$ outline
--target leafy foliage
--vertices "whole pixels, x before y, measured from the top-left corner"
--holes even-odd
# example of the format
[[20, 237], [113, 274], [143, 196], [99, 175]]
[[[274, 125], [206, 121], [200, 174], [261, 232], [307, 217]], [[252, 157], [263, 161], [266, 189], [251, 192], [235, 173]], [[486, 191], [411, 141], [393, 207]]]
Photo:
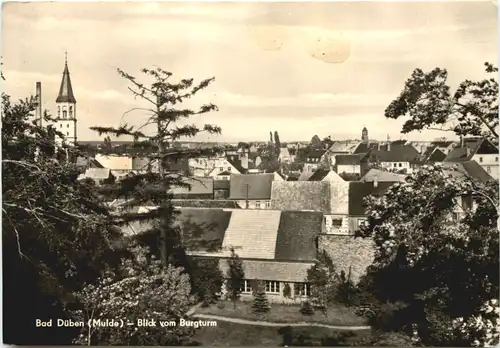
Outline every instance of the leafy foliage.
[[285, 283], [283, 291], [283, 296], [286, 298], [291, 298], [291, 288], [289, 284], [290, 283]]
[[[450, 87], [447, 83], [448, 73], [446, 69], [436, 68], [426, 74], [420, 69], [415, 69], [411, 76], [406, 82], [402, 92], [384, 111], [387, 118], [397, 119], [401, 117], [410, 117], [403, 126], [402, 133], [408, 133], [414, 130], [433, 129], [451, 131], [458, 135], [481, 135], [491, 138], [498, 138], [498, 81], [493, 77], [478, 81], [464, 80], [453, 94]], [[498, 69], [489, 63], [485, 63], [486, 72], [493, 75], [497, 75]]]
[[308, 301], [306, 301], [302, 303], [300, 309], [300, 313], [304, 315], [310, 316], [314, 314], [314, 310], [310, 302]]
[[335, 300], [336, 293], [336, 289], [339, 283], [339, 279], [334, 266], [331, 260], [325, 252], [321, 252], [312, 267], [307, 270], [307, 282], [311, 284], [311, 291], [310, 298], [314, 307], [321, 310], [326, 315], [327, 305]]
[[[73, 311], [74, 319], [86, 322], [110, 319], [121, 320], [134, 324], [115, 327], [97, 327], [93, 325], [84, 327], [75, 342], [79, 344], [93, 345], [179, 345], [188, 342], [193, 333], [193, 327], [179, 325], [179, 319], [184, 318], [193, 300], [190, 296], [190, 287], [188, 275], [184, 274], [182, 269], [171, 266], [164, 268], [159, 261], [153, 260], [148, 262], [145, 249], [137, 248], [134, 253], [137, 259], [125, 260], [120, 273], [109, 272], [95, 285], [89, 285], [76, 294], [84, 309]], [[138, 326], [137, 320], [151, 319], [156, 321], [155, 326]], [[178, 324], [161, 327], [160, 320], [167, 322], [173, 321]]]
[[207, 305], [217, 302], [224, 281], [222, 272], [219, 267], [219, 259], [196, 259], [191, 261], [191, 280], [198, 299]]
[[[438, 165], [422, 167], [420, 171], [409, 176], [405, 182], [393, 185], [383, 197], [367, 199], [368, 223], [357, 232], [360, 236], [372, 238], [376, 246], [375, 263], [370, 267], [364, 284], [380, 302], [406, 302], [407, 308], [398, 318], [400, 325], [408, 330], [413, 323], [417, 323], [420, 336], [424, 344], [439, 345], [450, 345], [459, 344], [462, 338], [450, 331], [452, 320], [461, 317], [466, 321], [473, 316], [477, 315], [485, 302], [497, 297], [499, 292], [499, 259], [497, 222], [498, 216], [498, 182], [479, 183], [465, 176], [455, 176]], [[460, 211], [461, 217], [457, 222], [452, 219]]]
[[[121, 253], [119, 246], [116, 241], [122, 236], [112, 225], [107, 208], [101, 204], [92, 182], [77, 180], [79, 172], [71, 160], [78, 155], [78, 149], [69, 148], [64, 145], [56, 152], [55, 136], [64, 136], [50, 127], [42, 128], [34, 118], [35, 99], [31, 98], [13, 103], [5, 93], [2, 97], [2, 204], [4, 297], [9, 300], [4, 302], [4, 314], [6, 318], [4, 329], [6, 344], [68, 344], [73, 334], [71, 329], [56, 328], [41, 330], [34, 325], [35, 319], [47, 320], [54, 318], [67, 318], [66, 308], [73, 303], [73, 292], [79, 289], [87, 282], [91, 283], [99, 277], [104, 268], [117, 266]], [[50, 116], [45, 114], [45, 121], [51, 121]]]

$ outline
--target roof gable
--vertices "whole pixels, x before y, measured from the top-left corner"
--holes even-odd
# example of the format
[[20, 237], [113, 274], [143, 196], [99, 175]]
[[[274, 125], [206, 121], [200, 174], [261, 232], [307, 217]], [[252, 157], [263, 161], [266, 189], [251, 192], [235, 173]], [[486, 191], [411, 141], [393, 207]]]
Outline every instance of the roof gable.
[[302, 211], [306, 210], [311, 211], [317, 211], [327, 213], [330, 211], [330, 183], [322, 181], [286, 181], [278, 182], [276, 181], [272, 183], [271, 204], [272, 209], [275, 209], [285, 211]]

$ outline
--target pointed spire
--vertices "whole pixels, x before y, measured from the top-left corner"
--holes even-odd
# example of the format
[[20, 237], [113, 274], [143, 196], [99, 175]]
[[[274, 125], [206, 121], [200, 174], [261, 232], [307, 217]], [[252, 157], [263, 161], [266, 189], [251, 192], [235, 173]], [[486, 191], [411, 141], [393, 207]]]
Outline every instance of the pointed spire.
[[58, 96], [56, 100], [56, 103], [62, 103], [67, 102], [72, 103], [76, 103], [76, 100], [74, 96], [67, 62], [67, 52], [65, 52], [65, 66], [61, 83]]

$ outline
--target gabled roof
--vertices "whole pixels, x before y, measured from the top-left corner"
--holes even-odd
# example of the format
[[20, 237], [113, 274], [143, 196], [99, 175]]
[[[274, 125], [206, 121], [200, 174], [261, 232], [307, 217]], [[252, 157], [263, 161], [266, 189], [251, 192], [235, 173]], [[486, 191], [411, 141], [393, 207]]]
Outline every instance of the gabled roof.
[[192, 178], [187, 178], [183, 180], [183, 184], [184, 183], [191, 186], [189, 187], [173, 187], [170, 191], [174, 196], [183, 195], [191, 196], [198, 195], [213, 195], [214, 187], [214, 182], [213, 178], [200, 177]]
[[[252, 200], [267, 200], [271, 198], [271, 188], [274, 177], [273, 172], [268, 174], [232, 174], [230, 178], [230, 199], [245, 200], [247, 199]], [[248, 191], [248, 197], [246, 196]]]
[[380, 182], [376, 185], [372, 182], [363, 182], [360, 181], [356, 182], [349, 182], [349, 215], [356, 216], [363, 216], [367, 215], [365, 211], [365, 207], [364, 198], [371, 196], [380, 196], [384, 194], [395, 182]]
[[305, 171], [300, 174], [300, 175], [297, 179], [297, 181], [309, 181], [309, 179], [313, 176], [315, 172], [313, 171]]
[[75, 99], [72, 87], [68, 66], [66, 61], [65, 66], [62, 78], [60, 87], [57, 99], [56, 98], [56, 103], [76, 103], [76, 99]]
[[360, 165], [362, 161], [367, 154], [365, 153], [360, 153], [358, 154], [346, 154], [336, 155], [335, 158], [335, 165]]
[[404, 181], [407, 176], [408, 175], [399, 174], [387, 171], [371, 168], [365, 175], [361, 180], [362, 181], [367, 182], [371, 182], [375, 181], [375, 179], [379, 182], [393, 182]]
[[240, 208], [235, 201], [229, 200], [205, 199], [172, 199], [171, 202], [173, 206], [181, 208], [181, 207], [188, 208], [209, 208], [230, 209], [240, 209]]
[[241, 161], [237, 160], [231, 160], [230, 158], [226, 158], [227, 162], [231, 164], [240, 174], [246, 173], [246, 169], [241, 165]]
[[111, 174], [111, 173], [110, 169], [104, 168], [88, 168], [85, 172], [85, 178], [98, 179], [106, 179], [110, 178]]
[[370, 156], [371, 158], [380, 162], [412, 162], [418, 158], [419, 154], [417, 150], [413, 146], [409, 145], [391, 145], [389, 149], [387, 145], [380, 147], [380, 151], [377, 147], [372, 148], [370, 152]]
[[[444, 168], [450, 168], [447, 172], [454, 177], [461, 178], [471, 177], [471, 178], [483, 183], [494, 180], [476, 161], [472, 160], [471, 161], [467, 161], [455, 163], [451, 162], [445, 162], [442, 164]], [[450, 169], [456, 165], [458, 167], [455, 169]]]
[[441, 150], [442, 149], [437, 148], [436, 147], [426, 159], [426, 161], [431, 162], [443, 162], [447, 156], [448, 155]]
[[286, 211], [281, 213], [281, 217], [277, 237], [275, 255], [275, 260], [282, 260], [313, 261], [316, 257], [317, 253], [316, 244], [316, 239], [322, 230], [323, 214], [316, 212], [294, 212]]
[[227, 171], [225, 171], [218, 173], [217, 172], [217, 176], [224, 176], [231, 175], [231, 172], [226, 170]]
[[334, 141], [334, 142], [327, 151], [330, 153], [353, 153], [358, 146], [359, 146], [360, 142], [358, 141], [352, 142], [354, 141]]
[[471, 160], [474, 155], [479, 154], [498, 154], [498, 149], [492, 142], [485, 138], [466, 138], [463, 142], [463, 146], [456, 147], [450, 151], [446, 158], [445, 158], [444, 162], [456, 162], [467, 161]]
[[301, 211], [306, 210], [327, 213], [331, 211], [330, 202], [330, 183], [321, 181], [288, 181], [278, 182], [276, 181], [272, 183], [271, 206], [272, 209], [287, 211]]

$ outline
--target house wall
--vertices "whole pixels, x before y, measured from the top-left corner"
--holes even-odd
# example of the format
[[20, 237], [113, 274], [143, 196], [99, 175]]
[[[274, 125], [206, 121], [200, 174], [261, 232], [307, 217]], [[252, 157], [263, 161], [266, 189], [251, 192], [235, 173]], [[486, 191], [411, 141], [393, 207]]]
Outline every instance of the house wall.
[[193, 158], [188, 160], [190, 170], [194, 176], [200, 177], [204, 177], [208, 176], [213, 177], [217, 176], [218, 173], [225, 171], [229, 171], [232, 173], [238, 174], [240, 172], [231, 164], [230, 164], [226, 158]]
[[320, 181], [333, 182], [338, 182], [342, 183], [346, 182], [334, 171], [332, 170]]
[[477, 154], [472, 157], [472, 160], [476, 161], [485, 171], [495, 179], [498, 180], [499, 178], [499, 164], [498, 160], [499, 154]]
[[[266, 292], [267, 299], [272, 303], [285, 304], [299, 304], [307, 300], [308, 296], [300, 296], [295, 294], [295, 287], [293, 282], [280, 282], [280, 293], [270, 293]], [[241, 295], [240, 300], [245, 301], [253, 301], [254, 297], [252, 292], [242, 292]], [[287, 283], [290, 287], [291, 293], [291, 297], [285, 297], [283, 293], [284, 293], [285, 286]], [[221, 292], [223, 297], [226, 297], [228, 293], [224, 284]]]
[[229, 190], [225, 189], [214, 189], [214, 198], [215, 200], [220, 199], [228, 199], [229, 197]]
[[350, 173], [361, 174], [361, 166], [359, 165], [337, 165], [337, 172], [340, 173]]
[[318, 241], [318, 247], [320, 251], [324, 251], [329, 255], [338, 271], [339, 272], [344, 271], [347, 275], [350, 268], [351, 272], [351, 278], [354, 283], [358, 283], [360, 279], [366, 272], [367, 267], [371, 265], [374, 259], [375, 247], [372, 239], [356, 238], [354, 236], [332, 235], [320, 235]]
[[330, 213], [334, 215], [347, 215], [349, 211], [349, 182], [344, 181], [340, 176], [341, 181], [330, 182]]
[[381, 162], [380, 165], [382, 167], [392, 171], [398, 171], [404, 169], [406, 169], [407, 174], [411, 174], [413, 169], [409, 162]]
[[246, 200], [236, 200], [236, 202], [240, 208], [244, 209], [270, 209], [270, 199], [266, 200], [249, 200], [248, 203], [248, 208], [246, 206]]
[[356, 230], [359, 229], [361, 223], [362, 224], [365, 220], [366, 222], [367, 217], [365, 216], [349, 216], [348, 220], [348, 224], [349, 234], [353, 235]]
[[310, 172], [314, 171], [319, 167], [319, 163], [304, 163], [303, 170], [305, 172]]
[[[348, 235], [350, 231], [349, 228], [349, 220], [348, 216], [344, 215], [324, 215], [324, 232], [327, 234], [337, 234]], [[341, 221], [340, 227], [337, 223], [333, 224], [335, 221]]]

